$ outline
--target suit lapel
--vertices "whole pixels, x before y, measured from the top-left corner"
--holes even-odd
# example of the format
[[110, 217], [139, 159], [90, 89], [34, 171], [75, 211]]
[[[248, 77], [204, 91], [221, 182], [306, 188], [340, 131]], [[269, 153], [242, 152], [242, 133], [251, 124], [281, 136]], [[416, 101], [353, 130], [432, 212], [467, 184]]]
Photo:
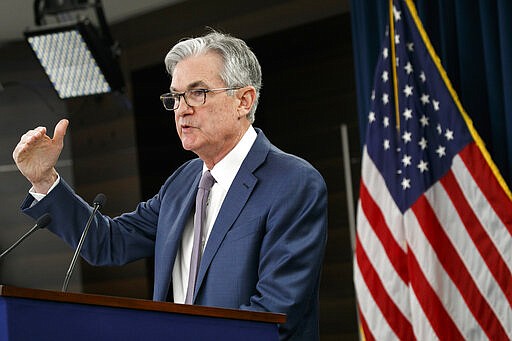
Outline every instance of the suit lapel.
[[[171, 281], [172, 273], [178, 250], [181, 245], [184, 230], [193, 208], [200, 178], [202, 173], [197, 171], [197, 175], [193, 181], [191, 186], [182, 203], [181, 208], [176, 214], [175, 218], [173, 217], [169, 217], [170, 227], [165, 238], [166, 238], [165, 245], [163, 248], [162, 253], [159, 259], [163, 266], [158, 267], [161, 273], [161, 280], [158, 279], [158, 272], [155, 273], [155, 296], [157, 295], [158, 299], [165, 300], [168, 294], [167, 290], [172, 290], [169, 285]], [[156, 285], [158, 282], [161, 286]], [[157, 293], [157, 288], [159, 289]]]
[[253, 173], [265, 160], [269, 150], [270, 146], [269, 142], [261, 131], [257, 128], [258, 136], [254, 144], [240, 168], [224, 200], [211, 232], [202, 258], [195, 289], [195, 297], [201, 286], [206, 273], [214, 257], [228, 232], [244, 207], [252, 192], [258, 180]]
[[195, 203], [195, 199], [197, 194], [199, 181], [201, 176], [200, 171], [194, 180], [186, 197], [183, 203], [183, 209], [179, 211], [177, 216], [175, 220], [172, 224], [167, 236], [167, 243], [170, 247], [166, 248], [166, 256], [170, 257], [174, 260], [177, 253], [178, 248], [180, 247], [183, 235], [183, 232], [186, 226], [186, 224], [194, 207]]

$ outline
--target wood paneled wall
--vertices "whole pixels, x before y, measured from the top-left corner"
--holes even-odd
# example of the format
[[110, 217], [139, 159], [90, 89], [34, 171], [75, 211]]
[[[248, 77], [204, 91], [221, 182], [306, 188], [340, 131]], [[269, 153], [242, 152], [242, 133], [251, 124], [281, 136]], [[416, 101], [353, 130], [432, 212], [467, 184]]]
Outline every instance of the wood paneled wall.
[[[19, 208], [22, 201], [28, 193], [30, 185], [17, 169], [12, 158], [12, 153], [21, 136], [28, 130], [41, 126], [46, 126], [52, 136], [54, 126], [60, 118], [68, 116], [65, 104], [59, 100], [48, 79], [25, 42], [14, 42], [0, 46], [0, 131], [0, 250], [4, 250], [25, 233], [34, 225], [34, 221], [21, 213]], [[33, 288], [60, 290], [73, 254], [72, 250], [64, 242], [45, 230], [37, 231], [0, 262], [0, 283]], [[57, 170], [73, 185], [72, 156], [70, 145], [71, 133], [65, 138], [65, 146]], [[82, 290], [80, 266], [77, 266], [68, 289], [75, 291]]]
[[[126, 95], [114, 93], [109, 95], [79, 98], [67, 101], [70, 112], [70, 127], [72, 131], [72, 150], [74, 159], [73, 166], [75, 184], [74, 190], [88, 202], [92, 202], [98, 193], [105, 193], [107, 200], [102, 212], [111, 216], [116, 216], [124, 212], [133, 211], [140, 200], [140, 190], [138, 166], [138, 154], [131, 101]], [[81, 261], [84, 292], [142, 298], [152, 298], [152, 287], [148, 279], [147, 260], [142, 260], [120, 267], [95, 267]]]
[[[329, 235], [321, 286], [321, 340], [357, 340], [357, 327], [352, 279], [352, 254], [349, 235], [346, 192], [342, 165], [340, 125], [347, 124], [349, 128], [353, 181], [354, 190], [358, 184], [360, 148], [358, 133], [348, 0], [272, 0], [245, 2], [230, 0], [207, 1], [189, 0], [182, 3], [134, 18], [111, 26], [114, 37], [120, 41], [123, 51], [121, 62], [127, 81], [126, 93], [76, 99], [63, 102], [57, 100], [47, 84], [45, 91], [56, 108], [47, 119], [39, 116], [43, 103], [31, 108], [18, 91], [13, 92], [12, 104], [5, 105], [0, 92], [1, 130], [8, 140], [0, 139], [1, 158], [9, 159], [13, 147], [21, 132], [44, 121], [51, 127], [66, 112], [71, 121], [68, 156], [71, 161], [63, 168], [67, 181], [73, 180], [76, 191], [90, 202], [99, 191], [105, 193], [109, 199], [103, 212], [113, 215], [133, 209], [138, 201], [152, 196], [170, 173], [184, 160], [192, 156], [182, 150], [173, 127], [173, 118], [161, 108], [158, 96], [168, 90], [169, 80], [164, 71], [163, 59], [169, 48], [182, 37], [203, 33], [205, 25], [217, 28], [245, 39], [257, 54], [262, 64], [264, 87], [255, 125], [262, 128], [271, 141], [285, 151], [301, 156], [313, 164], [324, 175], [329, 191]], [[151, 260], [144, 260], [119, 268], [97, 268], [82, 264], [82, 284], [72, 290], [144, 298], [151, 297]], [[0, 195], [9, 198], [6, 210], [14, 211], [28, 188], [19, 174], [13, 172], [8, 174], [0, 173], [0, 181], [9, 184]], [[48, 264], [68, 263], [69, 257], [61, 255], [60, 251], [42, 256], [35, 251], [42, 248], [31, 245], [33, 257]], [[0, 262], [0, 281], [24, 286], [58, 288], [61, 283], [56, 280], [57, 286], [40, 285], [45, 282], [39, 278], [28, 285], [6, 281], [6, 274], [10, 275], [19, 264], [9, 268]], [[46, 82], [27, 55], [31, 67], [26, 70], [28, 78]], [[0, 247], [15, 236], [4, 237], [6, 229], [1, 229]], [[21, 222], [15, 222], [19, 231], [29, 223], [22, 217]], [[18, 131], [8, 129], [15, 122]]]

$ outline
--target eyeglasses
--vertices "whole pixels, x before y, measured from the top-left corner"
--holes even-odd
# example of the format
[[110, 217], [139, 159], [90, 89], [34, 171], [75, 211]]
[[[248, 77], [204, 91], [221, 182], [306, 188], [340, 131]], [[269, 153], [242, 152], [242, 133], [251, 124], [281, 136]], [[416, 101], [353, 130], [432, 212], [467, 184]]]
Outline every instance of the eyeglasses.
[[210, 92], [216, 92], [233, 90], [237, 90], [242, 87], [232, 87], [230, 88], [204, 89], [191, 89], [181, 93], [166, 93], [160, 96], [160, 100], [162, 101], [163, 105], [166, 110], [171, 111], [178, 109], [180, 105], [180, 98], [183, 97], [186, 104], [190, 107], [195, 107], [200, 106], [205, 104], [206, 100], [206, 94]]

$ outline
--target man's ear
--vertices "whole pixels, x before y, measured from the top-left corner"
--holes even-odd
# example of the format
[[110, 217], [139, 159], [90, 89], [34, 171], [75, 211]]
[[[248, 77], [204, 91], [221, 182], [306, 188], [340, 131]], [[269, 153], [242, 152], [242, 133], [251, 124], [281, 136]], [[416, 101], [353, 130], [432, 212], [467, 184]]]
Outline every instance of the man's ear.
[[238, 109], [239, 118], [244, 117], [249, 113], [251, 109], [254, 104], [256, 97], [256, 91], [254, 87], [250, 86], [245, 87], [238, 90], [238, 97], [240, 101]]

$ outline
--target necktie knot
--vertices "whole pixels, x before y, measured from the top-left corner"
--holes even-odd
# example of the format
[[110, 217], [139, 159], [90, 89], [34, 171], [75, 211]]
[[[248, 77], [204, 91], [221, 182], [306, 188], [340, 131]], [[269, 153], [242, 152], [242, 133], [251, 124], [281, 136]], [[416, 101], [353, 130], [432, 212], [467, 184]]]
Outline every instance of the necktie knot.
[[215, 179], [214, 178], [209, 170], [205, 171], [207, 172], [204, 172], [200, 180], [199, 186], [197, 186], [201, 189], [208, 190], [210, 190], [214, 183], [215, 183]]

